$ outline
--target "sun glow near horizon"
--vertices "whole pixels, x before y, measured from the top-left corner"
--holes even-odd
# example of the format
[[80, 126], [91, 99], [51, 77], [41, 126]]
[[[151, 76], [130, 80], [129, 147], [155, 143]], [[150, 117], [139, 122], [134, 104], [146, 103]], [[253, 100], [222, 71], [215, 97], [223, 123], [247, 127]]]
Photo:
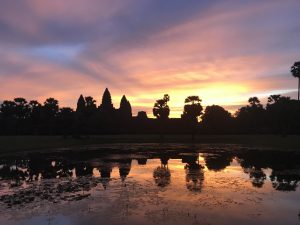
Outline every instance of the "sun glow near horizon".
[[170, 117], [176, 118], [180, 117], [183, 111], [184, 103], [185, 98], [192, 95], [198, 95], [202, 100], [202, 105], [205, 106], [216, 104], [214, 105], [221, 105], [226, 107], [226, 105], [238, 105], [245, 104], [246, 100], [245, 99], [245, 95], [247, 88], [242, 86], [234, 85], [229, 85], [231, 84], [225, 85], [216, 85], [210, 89], [209, 87], [201, 89], [184, 90], [168, 91], [166, 93], [156, 94], [155, 96], [151, 95], [142, 95], [141, 98], [150, 102], [147, 103], [139, 102], [139, 98], [133, 98], [132, 103], [133, 107], [143, 108], [143, 107], [147, 109], [148, 116], [152, 117], [150, 109], [153, 107], [155, 100], [163, 97], [163, 94], [170, 94], [170, 101], [168, 104], [170, 107]]

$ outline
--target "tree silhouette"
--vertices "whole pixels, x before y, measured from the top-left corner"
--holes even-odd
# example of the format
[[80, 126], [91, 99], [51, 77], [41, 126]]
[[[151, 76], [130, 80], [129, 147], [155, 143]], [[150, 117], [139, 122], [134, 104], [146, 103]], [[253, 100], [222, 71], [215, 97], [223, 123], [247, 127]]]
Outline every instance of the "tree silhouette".
[[72, 129], [74, 121], [74, 113], [73, 109], [72, 109], [68, 107], [64, 107], [60, 109], [58, 115], [58, 120], [61, 132], [62, 133], [65, 135], [70, 134], [72, 131]]
[[94, 100], [94, 98], [90, 96], [88, 96], [84, 98], [85, 100], [86, 106], [85, 110], [86, 114], [87, 117], [91, 117], [92, 115], [96, 113], [97, 106], [96, 105], [96, 100]]
[[66, 117], [67, 118], [72, 116], [74, 111], [73, 110], [72, 108], [68, 107], [64, 107], [60, 109], [59, 113], [62, 118]]
[[15, 105], [15, 114], [18, 119], [24, 119], [28, 117], [29, 109], [28, 104], [26, 100], [27, 99], [22, 98], [18, 97], [20, 98], [16, 98], [14, 99]]
[[187, 127], [187, 131], [188, 129], [192, 135], [192, 139], [194, 140], [197, 129], [198, 122], [198, 118], [202, 113], [203, 108], [201, 104], [201, 100], [202, 101], [199, 97], [200, 96], [190, 96], [185, 99], [185, 101], [184, 110], [182, 115], [181, 116], [183, 120], [184, 120]]
[[250, 105], [250, 106], [255, 108], [256, 106], [258, 108], [262, 108], [262, 104], [261, 106], [260, 101], [257, 97], [250, 97], [248, 101]]
[[38, 128], [41, 121], [42, 111], [42, 106], [39, 102], [35, 100], [31, 100], [28, 105], [29, 111], [30, 124], [31, 128], [34, 133], [39, 133]]
[[170, 99], [168, 94], [165, 94], [163, 98], [163, 99], [156, 100], [156, 103], [154, 104], [153, 111], [153, 115], [159, 119], [163, 120], [168, 119], [170, 111], [169, 106], [167, 104]]
[[59, 110], [58, 100], [57, 100], [53, 98], [48, 98], [44, 103], [44, 111], [48, 117], [54, 117], [58, 114]]
[[294, 64], [291, 68], [291, 72], [293, 76], [298, 78], [298, 102], [299, 100], [300, 84], [300, 60], [299, 62], [295, 62]]
[[42, 108], [42, 120], [41, 133], [52, 134], [58, 133], [57, 126], [57, 118], [59, 111], [59, 109], [58, 100], [57, 100], [53, 98], [48, 98], [44, 103], [44, 104]]
[[280, 133], [284, 135], [287, 133], [289, 133], [297, 130], [299, 126], [299, 119], [298, 119], [300, 111], [300, 105], [298, 100], [298, 102], [295, 100], [291, 100], [290, 97], [283, 96], [279, 95], [273, 95], [268, 98], [268, 103], [266, 107], [268, 125], [272, 131], [276, 133]]
[[270, 95], [268, 98], [268, 104], [276, 103], [280, 100], [281, 96], [282, 95]]
[[198, 97], [200, 96], [190, 96], [186, 98], [185, 101], [184, 111], [182, 115], [182, 118], [187, 119], [194, 122], [197, 122], [197, 118], [202, 114], [203, 106], [202, 108], [201, 102], [202, 100]]
[[13, 101], [4, 100], [0, 108], [1, 114], [1, 118], [2, 120], [0, 124], [1, 128], [1, 133], [8, 134], [15, 134], [16, 132], [17, 123], [16, 114], [15, 110], [16, 106], [15, 102]]
[[236, 113], [236, 123], [237, 121], [239, 131], [243, 133], [254, 133], [261, 132], [263, 128], [265, 121], [265, 111], [262, 105], [260, 104], [260, 100], [256, 97], [252, 97], [248, 99], [249, 105], [246, 106], [239, 109]]
[[90, 96], [86, 96], [88, 97], [85, 97], [86, 107], [92, 109], [96, 109], [97, 105], [96, 107], [96, 100], [92, 99], [94, 98]]
[[28, 105], [30, 113], [32, 114], [33, 113], [37, 110], [41, 108], [42, 105], [37, 101], [35, 100], [31, 100]]
[[230, 131], [233, 119], [230, 113], [223, 108], [223, 107], [217, 105], [213, 105], [211, 106], [207, 106], [204, 113], [201, 118], [202, 118], [201, 124], [207, 133], [226, 133]]
[[10, 101], [6, 100], [1, 104], [1, 111], [2, 115], [6, 118], [9, 117], [13, 117], [15, 116], [15, 112], [16, 104], [14, 101]]

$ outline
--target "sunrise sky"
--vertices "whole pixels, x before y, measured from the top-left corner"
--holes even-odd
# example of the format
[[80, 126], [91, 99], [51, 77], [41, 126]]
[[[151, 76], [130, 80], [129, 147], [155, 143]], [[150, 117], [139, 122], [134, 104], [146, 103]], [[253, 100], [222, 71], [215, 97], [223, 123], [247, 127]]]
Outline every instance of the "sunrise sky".
[[98, 105], [101, 100], [104, 89], [108, 87], [112, 94], [114, 106], [118, 108], [121, 96], [125, 94], [133, 106], [134, 115], [138, 110], [146, 110], [150, 116], [155, 99], [160, 98], [167, 92], [170, 96], [171, 117], [179, 117], [182, 111], [185, 97], [198, 94], [203, 100], [203, 105], [219, 104], [232, 111], [245, 104], [250, 96], [257, 96], [263, 100], [270, 94], [283, 94], [295, 97], [297, 89], [297, 80], [290, 75], [290, 68], [294, 62], [300, 60], [300, 0], [253, 0], [249, 1], [213, 0], [202, 1], [198, 0], [49, 0], [0, 0], [0, 101], [22, 96], [29, 100], [36, 99], [42, 102], [48, 97], [56, 97], [61, 105], [74, 107], [80, 94], [96, 98]]

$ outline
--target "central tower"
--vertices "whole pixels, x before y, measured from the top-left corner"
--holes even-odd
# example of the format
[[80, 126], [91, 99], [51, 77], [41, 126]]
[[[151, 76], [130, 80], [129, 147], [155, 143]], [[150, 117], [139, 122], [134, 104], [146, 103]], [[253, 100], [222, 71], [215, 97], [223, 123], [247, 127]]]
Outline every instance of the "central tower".
[[108, 89], [109, 88], [106, 88], [103, 94], [102, 100], [102, 104], [101, 102], [100, 108], [104, 110], [109, 111], [114, 109], [112, 102], [111, 95]]

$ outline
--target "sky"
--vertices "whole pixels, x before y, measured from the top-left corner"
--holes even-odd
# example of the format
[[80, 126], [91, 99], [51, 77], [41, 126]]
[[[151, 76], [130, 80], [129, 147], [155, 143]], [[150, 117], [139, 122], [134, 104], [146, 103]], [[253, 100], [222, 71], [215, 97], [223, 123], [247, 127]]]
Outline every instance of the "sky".
[[151, 117], [154, 102], [165, 94], [170, 94], [171, 117], [179, 117], [182, 112], [185, 98], [191, 95], [199, 95], [204, 106], [218, 104], [232, 112], [246, 104], [249, 97], [257, 96], [264, 102], [270, 94], [281, 94], [296, 97], [297, 89], [297, 80], [291, 75], [290, 68], [295, 61], [300, 61], [300, 0], [201, 0], [40, 0], [0, 0], [0, 101], [11, 99], [15, 97], [24, 97], [29, 100], [36, 99], [42, 102], [48, 97], [53, 97], [59, 100], [60, 105], [74, 107], [80, 94], [94, 97], [99, 105], [105, 87], [109, 88], [112, 95], [114, 106], [118, 108], [123, 93], [132, 104], [134, 114], [141, 110], [147, 111]]

